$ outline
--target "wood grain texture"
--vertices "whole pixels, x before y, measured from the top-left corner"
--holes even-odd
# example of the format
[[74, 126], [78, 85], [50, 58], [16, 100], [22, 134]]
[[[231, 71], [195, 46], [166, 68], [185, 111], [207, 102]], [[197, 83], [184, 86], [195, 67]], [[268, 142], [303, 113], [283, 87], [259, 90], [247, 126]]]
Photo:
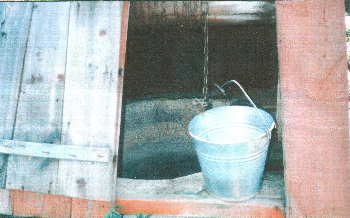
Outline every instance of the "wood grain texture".
[[10, 197], [14, 216], [34, 216], [41, 217], [42, 211], [42, 207], [43, 199], [41, 194], [37, 193], [18, 190], [10, 190]]
[[12, 213], [12, 207], [10, 197], [10, 191], [5, 189], [0, 189], [0, 214], [11, 215]]
[[[63, 97], [64, 91], [64, 79], [66, 60], [66, 53], [68, 30], [70, 3], [48, 4], [36, 2], [34, 5], [26, 54], [23, 73], [14, 133], [13, 139], [31, 142], [42, 142], [54, 145], [60, 142]], [[54, 159], [10, 155], [8, 163], [8, 171], [6, 188], [11, 189], [18, 189], [44, 193], [52, 193], [54, 187], [57, 180], [58, 161]]]
[[281, 91], [280, 84], [280, 80], [278, 80], [277, 91], [277, 100], [276, 117], [276, 123], [277, 135], [278, 141], [282, 141], [283, 137], [283, 123], [282, 112]]
[[[0, 116], [0, 139], [12, 139], [17, 108], [17, 104], [21, 78], [26, 47], [27, 37], [29, 29], [33, 6], [33, 3], [18, 3], [0, 2], [0, 28], [1, 32], [0, 39]], [[6, 180], [6, 174], [8, 158], [8, 155], [0, 154], [0, 188], [5, 188]]]
[[[113, 164], [113, 177], [114, 191], [116, 188], [116, 183], [117, 177], [121, 175], [121, 169], [118, 173], [118, 165], [122, 163], [122, 158], [120, 158], [119, 154], [123, 154], [122, 143], [120, 143], [120, 139], [122, 142], [124, 136], [121, 137], [120, 133], [124, 134], [122, 121], [121, 116], [122, 118], [122, 106], [123, 102], [122, 98], [123, 94], [124, 74], [125, 67], [126, 49], [127, 35], [129, 16], [129, 2], [125, 1], [123, 2], [122, 11], [121, 30], [120, 45], [119, 58], [118, 81], [117, 100], [116, 123], [115, 140], [114, 147], [115, 147], [113, 156], [118, 158]], [[118, 148], [121, 146], [121, 149]]]
[[112, 161], [110, 149], [101, 147], [75, 146], [69, 145], [60, 145], [52, 146], [52, 144], [46, 143], [39, 143], [27, 142], [15, 140], [0, 140], [0, 153], [22, 155], [34, 157], [39, 157], [55, 159], [63, 159], [85, 161], [108, 162]]
[[74, 198], [72, 200], [72, 209], [71, 218], [84, 218], [103, 217], [109, 210], [111, 203], [107, 202], [90, 200]]
[[176, 201], [168, 200], [170, 201], [148, 200], [138, 200], [118, 199], [115, 203], [124, 207], [124, 210], [118, 208], [118, 212], [125, 214], [132, 214], [137, 213], [148, 214], [173, 216], [188, 217], [230, 217], [269, 218], [283, 218], [284, 216], [283, 212], [278, 208], [274, 208], [262, 206], [253, 205], [238, 203], [216, 202], [205, 202], [207, 203], [184, 200]]
[[[249, 217], [249, 210], [254, 211], [274, 211], [278, 214], [283, 215], [284, 207], [284, 183], [283, 172], [266, 172], [263, 179], [262, 189], [255, 197], [244, 202], [239, 202], [235, 203], [223, 201], [215, 198], [206, 191], [204, 178], [202, 173], [198, 173], [173, 179], [165, 180], [138, 180], [118, 178], [117, 183], [117, 203], [125, 208], [123, 212], [128, 214], [133, 212], [147, 214], [151, 212], [155, 215], [180, 215], [185, 216], [187, 215], [196, 216], [233, 217], [238, 216]], [[208, 211], [211, 206], [214, 211]], [[199, 208], [203, 208], [202, 212]], [[171, 206], [172, 202], [175, 205]], [[260, 217], [256, 215], [254, 217]]]
[[23, 3], [17, 4], [6, 2], [0, 2], [0, 9], [1, 34], [0, 39], [0, 86], [1, 90], [0, 95], [0, 137], [4, 139], [11, 139], [13, 132], [13, 128], [15, 120], [15, 116], [22, 72], [25, 53], [26, 49], [27, 37], [29, 29], [33, 6], [33, 3]]
[[286, 188], [288, 196], [287, 217], [350, 217], [350, 182], [349, 145], [349, 119], [347, 73], [346, 46], [345, 41], [344, 1], [338, 0], [333, 1], [321, 0], [319, 1], [304, 1], [276, 2], [279, 52], [283, 126], [283, 141], [285, 157], [285, 170]]
[[30, 216], [54, 218], [71, 218], [71, 211], [72, 199], [68, 197], [52, 195], [48, 194], [43, 194], [26, 191], [16, 190], [10, 190], [10, 194], [11, 202], [13, 210], [13, 216]]
[[118, 179], [117, 201], [110, 202], [66, 197], [47, 194], [42, 194], [18, 190], [11, 190], [10, 193], [13, 211], [14, 215], [48, 217], [55, 217], [88, 218], [103, 217], [108, 211], [110, 206], [115, 203], [125, 208], [118, 211], [123, 214], [129, 214], [140, 213], [147, 214], [151, 213], [155, 216], [160, 216], [201, 217], [263, 217], [280, 218], [284, 217], [283, 194], [284, 180], [282, 172], [269, 172], [264, 175], [263, 187], [256, 197], [247, 201], [235, 203], [222, 201], [213, 197], [203, 190], [205, 182], [202, 173], [195, 174], [170, 180], [146, 180]]
[[[74, 2], [71, 7], [67, 61], [67, 66], [64, 105], [62, 143], [75, 145], [105, 147], [110, 148], [113, 154], [117, 148], [113, 147], [115, 142], [118, 80], [118, 71], [122, 2]], [[83, 162], [60, 160], [58, 177], [59, 183], [59, 189], [55, 193], [60, 195], [90, 199], [109, 201], [113, 200], [115, 183], [112, 175], [113, 163]]]
[[42, 213], [41, 217], [54, 218], [71, 218], [72, 202], [72, 198], [61, 196], [46, 194], [40, 194], [43, 196], [42, 207]]

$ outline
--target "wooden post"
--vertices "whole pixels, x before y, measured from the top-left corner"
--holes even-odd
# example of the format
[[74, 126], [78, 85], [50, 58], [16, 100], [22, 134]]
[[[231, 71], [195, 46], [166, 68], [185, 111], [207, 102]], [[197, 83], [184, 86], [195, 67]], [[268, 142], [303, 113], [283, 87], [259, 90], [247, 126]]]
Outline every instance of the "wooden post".
[[350, 217], [349, 129], [348, 111], [346, 49], [345, 42], [344, 1], [340, 0], [329, 1], [323, 0], [320, 1], [288, 1], [276, 2], [277, 14], [277, 24], [279, 55], [283, 126], [283, 140], [285, 156], [285, 174], [287, 197], [287, 217]]

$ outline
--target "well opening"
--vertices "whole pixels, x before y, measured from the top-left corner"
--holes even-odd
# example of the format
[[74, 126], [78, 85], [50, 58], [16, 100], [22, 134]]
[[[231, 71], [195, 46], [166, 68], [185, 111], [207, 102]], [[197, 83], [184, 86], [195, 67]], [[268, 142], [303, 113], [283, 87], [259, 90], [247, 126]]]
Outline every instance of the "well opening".
[[[192, 174], [201, 171], [187, 127], [189, 121], [205, 109], [193, 104], [193, 98], [202, 98], [204, 55], [204, 41], [203, 24], [201, 20], [194, 22], [187, 22], [182, 19], [177, 22], [148, 19], [144, 18], [144, 23], [140, 22], [140, 3], [131, 3], [129, 19], [126, 60], [123, 94], [123, 111], [121, 132], [120, 167], [119, 176], [123, 178], [140, 179], [171, 179]], [[253, 100], [276, 118], [277, 98], [278, 70], [276, 28], [275, 22], [260, 22], [221, 23], [209, 26], [209, 70], [208, 79], [209, 93], [216, 89], [215, 84], [220, 85], [232, 79], [239, 81]], [[278, 140], [274, 131], [266, 166], [268, 170], [283, 170], [282, 147]], [[214, 96], [213, 107], [231, 103], [245, 98], [241, 91], [233, 85], [224, 88], [230, 98], [229, 102], [220, 94]]]

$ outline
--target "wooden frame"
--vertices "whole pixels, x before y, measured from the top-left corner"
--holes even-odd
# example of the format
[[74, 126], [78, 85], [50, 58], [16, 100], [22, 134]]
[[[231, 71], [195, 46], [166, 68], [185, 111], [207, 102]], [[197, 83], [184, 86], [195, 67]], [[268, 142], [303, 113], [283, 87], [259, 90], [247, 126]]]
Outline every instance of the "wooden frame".
[[[281, 85], [281, 99], [283, 123], [283, 138], [285, 147], [286, 175], [285, 174], [287, 200], [286, 217], [328, 216], [350, 216], [350, 194], [349, 181], [350, 177], [349, 150], [349, 134], [348, 101], [346, 78], [345, 41], [344, 12], [344, 2], [339, 0], [333, 1], [323, 0], [319, 1], [296, 1], [276, 2]], [[144, 188], [145, 183], [148, 188], [150, 181], [132, 181], [116, 178], [116, 164], [113, 168], [114, 183], [118, 185], [116, 194], [111, 202], [76, 198], [18, 190], [1, 190], [0, 194], [5, 201], [0, 201], [0, 212], [20, 216], [73, 217], [102, 217], [108, 210], [112, 202], [124, 206], [125, 210], [119, 212], [128, 213], [140, 212], [147, 214], [152, 211], [154, 215], [213, 216], [230, 217], [234, 216], [257, 217], [284, 217], [284, 209], [265, 204], [257, 204], [253, 201], [246, 203], [226, 203], [210, 198], [201, 192], [202, 179], [198, 174], [196, 178], [190, 178], [194, 186], [184, 190], [178, 190], [177, 182], [182, 183], [182, 179], [167, 181], [143, 196], [139, 196], [142, 192], [136, 192], [136, 197], [123, 187], [135, 182], [140, 189]], [[24, 60], [17, 58], [13, 70], [17, 72], [22, 69], [21, 64]], [[17, 47], [12, 47], [19, 54], [23, 54], [23, 41], [18, 41]], [[31, 13], [29, 3], [20, 14]], [[122, 91], [122, 83], [119, 79], [118, 93], [119, 99]], [[170, 185], [180, 194], [175, 194], [167, 190]], [[14, 87], [17, 91], [18, 84], [10, 83], [9, 88]], [[21, 35], [26, 35], [28, 30], [22, 30]], [[2, 161], [6, 161], [6, 155], [2, 155]], [[34, 77], [34, 80], [41, 81], [40, 77]], [[10, 118], [5, 125], [13, 122]], [[196, 192], [189, 195], [188, 190]], [[1, 57], [7, 57], [0, 51]], [[119, 145], [116, 140], [114, 146]], [[151, 183], [152, 186], [160, 185]]]
[[344, 1], [338, 0], [332, 1], [323, 0], [319, 1], [276, 1], [280, 71], [281, 93], [282, 99], [283, 135], [287, 204], [286, 217], [350, 217], [350, 182], [349, 145], [349, 118], [347, 72], [345, 30]]

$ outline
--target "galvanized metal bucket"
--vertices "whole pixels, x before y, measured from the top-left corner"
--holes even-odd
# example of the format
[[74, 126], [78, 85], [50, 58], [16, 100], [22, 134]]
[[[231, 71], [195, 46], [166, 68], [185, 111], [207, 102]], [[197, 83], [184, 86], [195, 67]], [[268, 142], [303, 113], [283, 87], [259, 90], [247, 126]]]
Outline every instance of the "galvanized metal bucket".
[[262, 178], [272, 129], [274, 128], [275, 124], [272, 116], [263, 110], [258, 109], [253, 103], [254, 107], [244, 106], [230, 106], [218, 107], [199, 114], [192, 119], [189, 124], [189, 132], [193, 139], [194, 145], [198, 158], [206, 183], [207, 190], [213, 195], [224, 200], [231, 201], [243, 201], [252, 198], [261, 188]]

